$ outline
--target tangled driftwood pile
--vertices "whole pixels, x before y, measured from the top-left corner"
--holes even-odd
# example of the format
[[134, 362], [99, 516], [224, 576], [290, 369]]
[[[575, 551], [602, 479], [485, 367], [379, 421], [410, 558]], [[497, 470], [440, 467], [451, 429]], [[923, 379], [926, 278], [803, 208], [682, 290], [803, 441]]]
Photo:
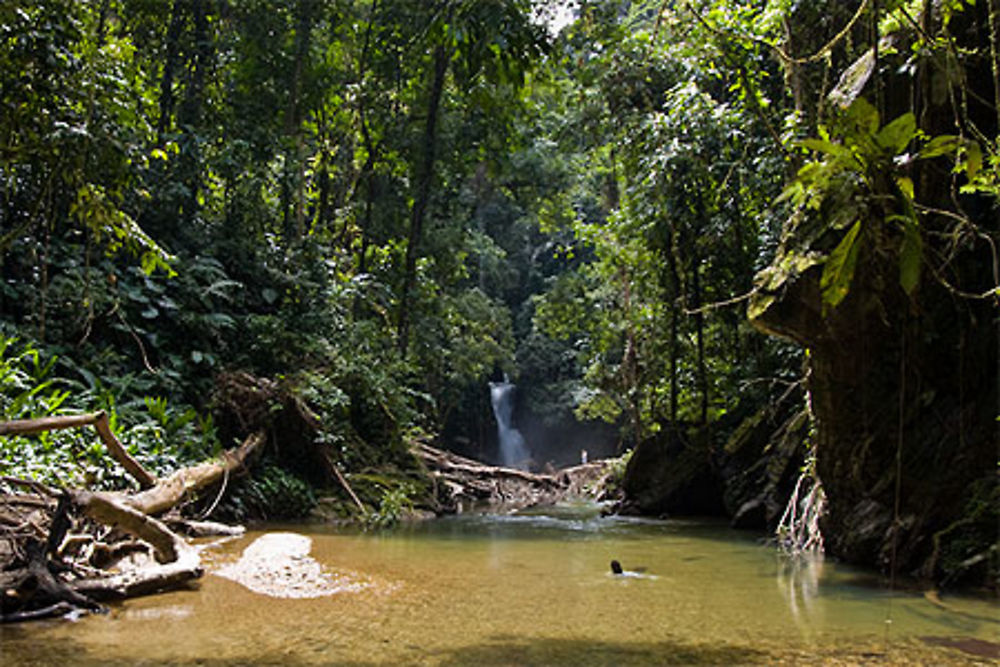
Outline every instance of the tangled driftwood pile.
[[179, 586], [202, 575], [200, 555], [181, 535], [231, 534], [243, 530], [207, 522], [188, 521], [170, 513], [183, 500], [241, 470], [266, 439], [263, 431], [254, 432], [238, 449], [223, 454], [219, 459], [179, 470], [165, 479], [157, 479], [133, 459], [111, 432], [105, 412], [91, 414], [0, 423], [0, 435], [29, 434], [52, 429], [94, 426], [113, 458], [121, 464], [139, 484], [139, 492], [95, 492], [73, 489], [55, 489], [33, 481], [10, 478], [0, 479], [10, 491], [0, 495], [0, 622], [13, 622], [99, 610], [103, 600], [134, 596]]
[[533, 473], [516, 469], [489, 465], [422, 443], [414, 444], [413, 452], [425, 463], [437, 488], [436, 497], [441, 506], [439, 510], [445, 512], [460, 511], [464, 508], [483, 505], [502, 510], [514, 510], [531, 506], [553, 504], [569, 498], [594, 498], [604, 492], [609, 471], [605, 463], [598, 461], [560, 470], [552, 473]]

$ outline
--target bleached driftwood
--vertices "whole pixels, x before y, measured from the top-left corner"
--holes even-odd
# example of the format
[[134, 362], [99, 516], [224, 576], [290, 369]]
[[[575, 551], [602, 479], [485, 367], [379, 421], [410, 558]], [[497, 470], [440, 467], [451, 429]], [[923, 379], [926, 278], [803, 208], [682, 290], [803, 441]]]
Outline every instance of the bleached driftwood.
[[122, 495], [123, 501], [131, 507], [145, 514], [158, 515], [174, 507], [183, 499], [221, 481], [225, 475], [233, 474], [245, 466], [249, 459], [259, 450], [266, 440], [265, 431], [258, 431], [247, 438], [237, 450], [224, 452], [219, 459], [178, 470], [167, 478], [158, 482], [154, 486], [137, 493]]
[[438, 493], [438, 500], [443, 504], [442, 511], [459, 511], [464, 503], [483, 504], [499, 510], [514, 510], [535, 505], [552, 504], [571, 497], [588, 497], [590, 488], [596, 489], [601, 486], [598, 482], [605, 474], [605, 463], [598, 461], [576, 466], [553, 473], [536, 473], [500, 466], [489, 465], [422, 443], [416, 443], [413, 448], [414, 453], [423, 461], [444, 493]]
[[[37, 496], [19, 495], [0, 497], [0, 544], [8, 553], [7, 561], [23, 563], [21, 567], [4, 572], [0, 594], [0, 622], [18, 622], [64, 614], [72, 610], [99, 610], [98, 600], [136, 596], [176, 587], [203, 575], [199, 553], [163, 520], [155, 518], [191, 496], [239, 472], [267, 439], [263, 430], [248, 437], [239, 448], [216, 459], [180, 470], [159, 481], [133, 459], [111, 432], [106, 413], [100, 412], [90, 414], [0, 423], [0, 435], [24, 435], [54, 429], [94, 425], [111, 454], [137, 481], [144, 490], [134, 493], [52, 489], [35, 481], [4, 478], [3, 482], [32, 490]], [[140, 540], [123, 548], [112, 547], [82, 535], [68, 533], [72, 525], [71, 509], [102, 525], [111, 527]], [[120, 561], [122, 556], [152, 548], [156, 560], [121, 568], [119, 572], [109, 573], [89, 563], [98, 551], [110, 566]], [[243, 530], [212, 523], [170, 519], [176, 525], [196, 534], [237, 534]], [[77, 563], [66, 558], [85, 552], [90, 556]]]

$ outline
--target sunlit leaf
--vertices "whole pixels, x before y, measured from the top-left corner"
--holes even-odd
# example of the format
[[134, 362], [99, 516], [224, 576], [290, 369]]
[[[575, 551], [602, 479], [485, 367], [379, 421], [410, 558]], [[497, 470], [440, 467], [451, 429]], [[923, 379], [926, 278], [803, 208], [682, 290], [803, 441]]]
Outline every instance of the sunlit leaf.
[[970, 181], [974, 179], [982, 166], [982, 153], [979, 144], [970, 140], [966, 146], [966, 153], [965, 168], [967, 177]]
[[812, 150], [836, 157], [844, 155], [848, 152], [844, 147], [824, 139], [810, 138], [796, 142], [796, 145]]
[[911, 178], [904, 177], [899, 177], [894, 180], [902, 193], [911, 200], [914, 198], [914, 184]]
[[851, 104], [847, 111], [847, 118], [848, 124], [869, 135], [874, 135], [878, 130], [880, 123], [880, 117], [878, 111], [873, 105], [863, 98], [860, 97]]
[[918, 153], [918, 157], [922, 159], [928, 159], [948, 154], [954, 153], [962, 144], [961, 138], [951, 135], [939, 135], [930, 140]]
[[824, 306], [836, 307], [845, 298], [849, 291], [855, 270], [859, 247], [858, 238], [862, 222], [858, 219], [837, 246], [830, 254], [825, 264], [820, 284]]
[[899, 153], [905, 149], [916, 133], [916, 122], [914, 114], [908, 112], [890, 122], [877, 133], [875, 139], [880, 146], [893, 154]]

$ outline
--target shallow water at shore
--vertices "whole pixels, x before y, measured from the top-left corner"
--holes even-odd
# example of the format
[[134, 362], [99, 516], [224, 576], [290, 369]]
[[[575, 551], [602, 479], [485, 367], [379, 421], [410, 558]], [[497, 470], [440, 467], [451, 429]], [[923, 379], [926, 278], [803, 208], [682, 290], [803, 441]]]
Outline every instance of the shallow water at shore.
[[[269, 530], [290, 531], [311, 538], [310, 565], [332, 582], [353, 582], [322, 597], [282, 596], [259, 592], [213, 573], [231, 566], [263, 532], [257, 531], [204, 552], [208, 574], [192, 589], [126, 601], [104, 616], [0, 628], [2, 664], [642, 664], [835, 663], [930, 664], [986, 661], [1000, 638], [1000, 607], [993, 601], [946, 596], [947, 610], [916, 593], [888, 593], [872, 575], [821, 560], [789, 561], [750, 536], [714, 522], [601, 518], [593, 507], [579, 506], [505, 516], [461, 516], [421, 523], [375, 534], [311, 525], [268, 526]], [[608, 568], [612, 558], [643, 577], [613, 576]]]

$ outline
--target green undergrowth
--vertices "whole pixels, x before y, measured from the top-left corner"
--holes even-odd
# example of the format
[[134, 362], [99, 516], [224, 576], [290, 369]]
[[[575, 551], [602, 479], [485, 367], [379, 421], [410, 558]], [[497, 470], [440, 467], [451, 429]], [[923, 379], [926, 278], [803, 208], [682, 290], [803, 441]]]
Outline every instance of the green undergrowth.
[[[321, 425], [314, 444], [332, 449], [367, 511], [360, 512], [343, 488], [318, 489], [278, 460], [268, 458], [253, 466], [249, 475], [226, 480], [223, 487], [193, 501], [196, 513], [211, 510], [212, 518], [235, 521], [304, 519], [312, 514], [324, 492], [332, 502], [334, 518], [358, 522], [371, 529], [392, 526], [426, 501], [429, 486], [399, 436], [391, 410], [384, 407], [392, 401], [365, 382], [348, 383], [349, 395], [328, 380], [310, 383], [304, 398], [319, 411]], [[127, 449], [150, 473], [160, 477], [218, 455], [223, 447], [211, 415], [160, 396], [142, 394], [142, 383], [129, 376], [101, 380], [98, 374], [32, 342], [0, 333], [0, 422], [107, 411], [112, 430]], [[32, 480], [53, 486], [105, 490], [134, 488], [135, 483], [108, 454], [106, 447], [92, 427], [85, 427], [0, 438], [0, 476]], [[358, 417], [374, 405], [389, 425], [380, 430]], [[367, 442], [382, 439], [395, 445], [378, 447]]]
[[350, 475], [349, 482], [363, 504], [366, 508], [366, 512], [360, 516], [360, 523], [367, 529], [381, 529], [390, 527], [413, 515], [429, 495], [429, 485], [413, 471], [405, 472], [393, 469], [388, 469]]
[[[0, 421], [24, 420], [101, 411], [108, 412], [111, 429], [130, 453], [151, 473], [159, 476], [218, 454], [221, 447], [211, 416], [202, 414], [190, 406], [171, 404], [164, 397], [143, 395], [134, 391], [131, 376], [101, 379], [95, 374], [32, 343], [0, 333]], [[108, 455], [104, 444], [91, 427], [42, 432], [36, 435], [4, 437], [0, 445], [0, 475], [28, 479], [56, 486], [114, 489], [128, 488], [134, 483]]]
[[308, 516], [317, 503], [315, 492], [307, 482], [271, 461], [266, 461], [254, 467], [250, 475], [233, 481], [218, 509], [213, 513], [213, 517], [224, 520], [240, 522], [255, 520], [277, 520], [300, 519]]

